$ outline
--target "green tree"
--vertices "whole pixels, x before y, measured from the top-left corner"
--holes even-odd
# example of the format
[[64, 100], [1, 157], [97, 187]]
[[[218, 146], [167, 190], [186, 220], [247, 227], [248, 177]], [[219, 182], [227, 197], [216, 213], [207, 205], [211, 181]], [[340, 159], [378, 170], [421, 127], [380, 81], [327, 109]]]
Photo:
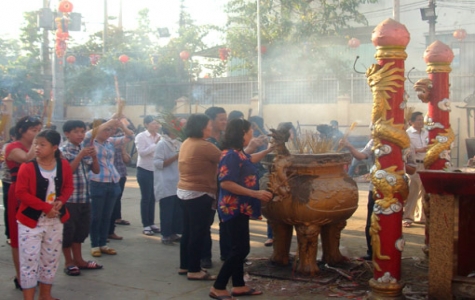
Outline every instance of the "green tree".
[[[318, 69], [330, 70], [330, 66], [326, 62], [331, 61], [330, 65], [347, 64], [337, 56], [332, 54], [334, 45], [331, 41], [336, 37], [341, 36], [341, 31], [357, 24], [367, 25], [365, 17], [358, 10], [358, 5], [365, 3], [374, 3], [378, 0], [260, 0], [261, 20], [261, 44], [267, 48], [267, 52], [263, 56], [263, 69], [265, 75], [305, 75], [314, 73]], [[251, 75], [256, 74], [257, 70], [257, 23], [256, 1], [230, 0], [226, 9], [228, 15], [227, 34], [227, 44], [232, 50], [232, 56], [241, 63], [234, 65], [235, 69], [247, 69]]]
[[10, 94], [14, 100], [14, 104], [17, 108], [21, 108], [19, 114], [38, 113], [29, 111], [24, 107], [27, 103], [31, 106], [42, 106], [43, 97], [41, 92], [42, 88], [42, 84], [41, 65], [39, 48], [41, 39], [36, 26], [36, 12], [24, 12], [25, 24], [21, 29], [20, 42], [14, 40], [0, 41], [1, 45], [0, 58], [0, 97], [2, 98]]
[[[76, 64], [66, 66], [66, 100], [73, 102], [114, 103], [116, 96], [113, 76], [117, 76], [121, 90], [121, 94], [124, 95], [126, 84], [150, 87], [147, 91], [152, 99], [152, 104], [170, 109], [175, 105], [175, 100], [181, 96], [188, 96], [190, 90], [187, 84], [190, 79], [190, 69], [194, 78], [200, 71], [199, 65], [191, 60], [185, 62], [180, 59], [179, 53], [185, 49], [192, 54], [208, 47], [203, 40], [216, 27], [208, 26], [196, 26], [190, 16], [186, 13], [182, 13], [183, 24], [180, 28], [178, 37], [170, 39], [167, 45], [160, 46], [158, 42], [158, 30], [150, 27], [149, 12], [147, 8], [139, 12], [138, 17], [139, 28], [129, 31], [124, 31], [110, 24], [107, 32], [106, 43], [106, 53], [102, 54], [103, 41], [101, 32], [94, 33], [85, 44], [71, 46], [68, 52], [76, 56]], [[97, 54], [101, 56], [97, 65], [90, 65], [89, 60], [89, 54]], [[117, 59], [123, 53], [131, 59], [124, 64]], [[175, 84], [172, 88], [168, 88], [171, 84]]]

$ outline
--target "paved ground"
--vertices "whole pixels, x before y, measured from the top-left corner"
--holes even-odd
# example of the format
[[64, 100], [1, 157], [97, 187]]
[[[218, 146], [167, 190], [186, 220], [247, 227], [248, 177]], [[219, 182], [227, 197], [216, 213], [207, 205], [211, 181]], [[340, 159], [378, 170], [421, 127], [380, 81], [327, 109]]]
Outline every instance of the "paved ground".
[[[186, 277], [177, 275], [179, 245], [169, 246], [161, 244], [159, 236], [148, 237], [143, 235], [140, 222], [139, 203], [140, 195], [135, 176], [135, 169], [130, 168], [124, 196], [122, 202], [123, 218], [131, 222], [131, 226], [118, 226], [116, 233], [124, 237], [123, 241], [111, 241], [110, 246], [119, 251], [117, 256], [102, 256], [96, 260], [105, 266], [103, 270], [85, 271], [78, 277], [70, 277], [61, 272], [57, 273], [55, 285], [53, 287], [53, 296], [63, 300], [110, 299], [209, 299], [208, 294], [211, 282], [188, 281]], [[252, 276], [252, 284], [264, 290], [265, 294], [256, 298], [263, 300], [270, 299], [331, 299], [345, 299], [320, 288], [310, 288], [304, 283], [293, 281], [283, 281]], [[343, 232], [341, 242], [342, 253], [349, 257], [357, 257], [365, 254], [364, 230], [368, 187], [367, 183], [358, 183], [360, 191], [359, 207]], [[9, 247], [5, 242], [5, 238], [2, 233], [0, 240], [0, 299], [23, 299], [20, 291], [14, 289], [13, 280], [14, 274]], [[271, 248], [264, 247], [263, 243], [266, 238], [266, 221], [251, 221], [251, 259], [267, 258], [271, 253]], [[411, 228], [404, 228], [404, 236], [406, 240], [406, 246], [403, 256], [406, 261], [422, 257], [423, 225], [417, 225]], [[209, 271], [215, 275], [220, 268], [217, 223], [216, 221], [212, 229], [213, 239], [213, 261], [215, 266]], [[89, 240], [83, 246], [84, 259], [92, 259], [89, 253], [90, 247]], [[413, 272], [403, 270], [403, 277]], [[0, 229], [3, 233], [3, 218]], [[295, 252], [295, 242], [291, 248]]]

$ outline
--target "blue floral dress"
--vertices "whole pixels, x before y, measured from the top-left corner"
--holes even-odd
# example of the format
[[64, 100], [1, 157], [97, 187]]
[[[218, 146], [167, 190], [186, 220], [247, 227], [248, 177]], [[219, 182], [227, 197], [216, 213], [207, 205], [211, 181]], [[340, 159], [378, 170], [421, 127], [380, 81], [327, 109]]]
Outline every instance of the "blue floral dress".
[[[259, 190], [259, 185], [257, 175], [257, 167], [250, 161], [251, 156], [241, 151], [231, 149], [223, 150], [218, 169], [218, 182], [228, 181], [232, 181], [246, 188], [254, 190]], [[236, 195], [220, 187], [219, 191], [218, 210], [219, 218], [224, 222], [225, 222], [241, 214], [247, 215], [253, 219], [261, 219], [261, 205], [260, 200], [248, 196]]]

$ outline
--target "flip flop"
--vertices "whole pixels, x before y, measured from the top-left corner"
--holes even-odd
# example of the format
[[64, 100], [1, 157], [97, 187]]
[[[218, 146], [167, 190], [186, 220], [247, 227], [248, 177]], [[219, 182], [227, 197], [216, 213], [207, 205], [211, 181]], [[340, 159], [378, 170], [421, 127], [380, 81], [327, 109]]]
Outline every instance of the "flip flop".
[[261, 291], [255, 290], [254, 288], [250, 288], [248, 291], [244, 292], [231, 292], [231, 295], [234, 296], [238, 297], [239, 296], [254, 296], [261, 295], [264, 293]]
[[207, 281], [216, 280], [217, 277], [214, 275], [208, 274], [210, 273], [206, 273], [203, 276], [194, 278], [195, 277], [187, 277], [188, 280], [197, 281]]
[[86, 265], [84, 266], [78, 266], [79, 269], [86, 270], [91, 270], [102, 269], [103, 267], [103, 266], [94, 261], [88, 261]]
[[80, 269], [76, 266], [67, 266], [64, 270], [65, 274], [69, 275], [70, 276], [79, 276], [80, 274]]
[[212, 292], [210, 292], [209, 295], [210, 298], [215, 299], [221, 300], [232, 299], [230, 300], [237, 299], [229, 295], [225, 295], [219, 296], [215, 294]]

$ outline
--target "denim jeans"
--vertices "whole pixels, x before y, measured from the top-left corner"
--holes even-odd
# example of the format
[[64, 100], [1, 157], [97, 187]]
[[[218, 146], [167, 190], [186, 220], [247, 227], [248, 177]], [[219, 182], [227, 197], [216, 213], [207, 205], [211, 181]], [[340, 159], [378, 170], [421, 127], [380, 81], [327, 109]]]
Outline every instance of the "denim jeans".
[[110, 220], [109, 233], [109, 235], [114, 234], [116, 225], [115, 224], [115, 220], [120, 219], [122, 219], [121, 212], [121, 200], [127, 178], [128, 177], [121, 177], [119, 181], [120, 192], [118, 196], [115, 204], [113, 210]]
[[110, 221], [114, 206], [120, 191], [119, 183], [108, 182], [106, 183], [102, 182], [90, 181], [91, 211], [91, 222], [90, 235], [91, 245], [93, 248], [106, 246], [106, 242], [109, 230]]
[[175, 195], [160, 199], [159, 203], [160, 211], [160, 222], [161, 232], [162, 236], [167, 238], [173, 234], [181, 234], [183, 230], [183, 213], [179, 198]]
[[149, 171], [138, 166], [136, 175], [138, 183], [140, 188], [141, 194], [141, 201], [140, 205], [141, 211], [141, 216], [143, 227], [154, 225], [155, 213], [155, 207], [154, 184], [154, 180], [153, 171]]

